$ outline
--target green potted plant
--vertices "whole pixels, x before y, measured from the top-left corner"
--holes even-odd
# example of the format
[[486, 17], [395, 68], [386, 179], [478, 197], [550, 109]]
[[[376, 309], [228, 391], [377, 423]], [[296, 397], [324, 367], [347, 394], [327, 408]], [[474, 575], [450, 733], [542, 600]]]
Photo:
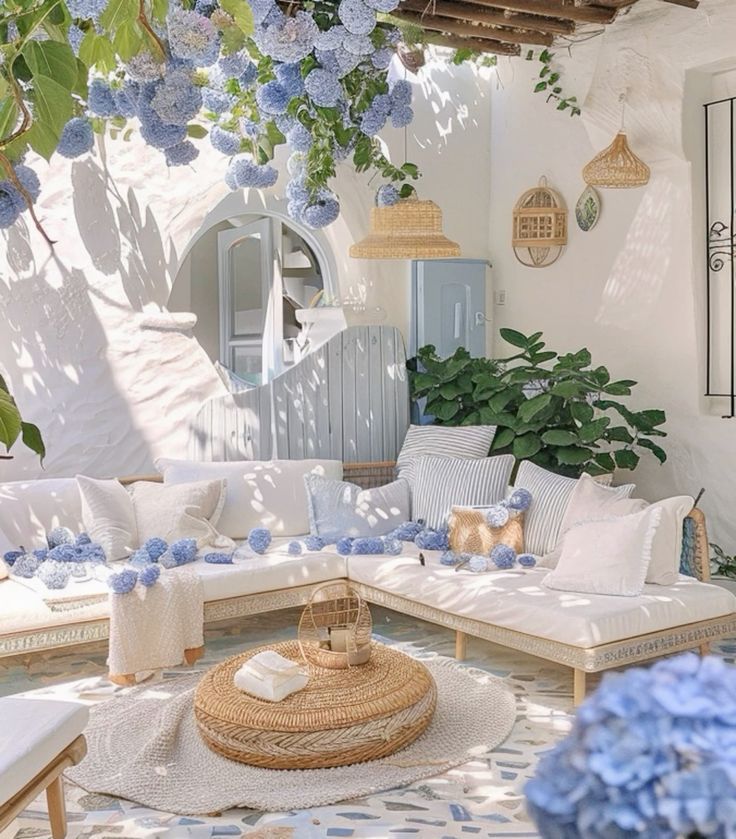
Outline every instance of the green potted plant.
[[713, 583], [719, 585], [736, 594], [736, 556], [730, 556], [718, 545], [714, 543], [709, 543], [714, 553], [710, 560], [712, 579]]
[[634, 470], [646, 450], [664, 464], [666, 453], [654, 440], [667, 435], [661, 428], [667, 418], [661, 409], [633, 410], [619, 400], [630, 395], [636, 382], [628, 379], [614, 380], [605, 366], [593, 366], [590, 352], [586, 349], [561, 355], [547, 348], [540, 331], [528, 336], [514, 329], [501, 329], [503, 339], [518, 350], [510, 356], [498, 359], [473, 358], [461, 347], [450, 358], [440, 359], [431, 345], [422, 347], [409, 363], [412, 399], [423, 402], [424, 413], [431, 416], [437, 425], [497, 425], [497, 430], [491, 449], [492, 454], [512, 453], [519, 461], [527, 459], [547, 469], [575, 477], [585, 471], [595, 475], [609, 473], [616, 469]]
[[37, 426], [23, 420], [17, 405], [4, 379], [0, 375], [0, 444], [5, 446], [6, 454], [0, 454], [0, 459], [11, 459], [9, 451], [19, 438], [25, 446], [39, 456], [42, 461], [45, 454], [45, 448], [41, 434]]

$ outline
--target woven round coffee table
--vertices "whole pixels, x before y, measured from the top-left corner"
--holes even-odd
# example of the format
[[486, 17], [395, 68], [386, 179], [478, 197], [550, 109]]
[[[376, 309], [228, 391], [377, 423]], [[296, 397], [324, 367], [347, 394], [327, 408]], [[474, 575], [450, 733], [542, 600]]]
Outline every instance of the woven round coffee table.
[[436, 704], [436, 686], [427, 668], [415, 659], [381, 644], [373, 643], [371, 658], [366, 664], [342, 670], [309, 667], [310, 681], [304, 689], [277, 703], [260, 700], [235, 688], [233, 677], [238, 668], [254, 654], [269, 648], [294, 661], [302, 661], [297, 641], [290, 641], [267, 647], [260, 647], [229, 659], [207, 672], [197, 687], [194, 703], [194, 711], [200, 734], [210, 748], [228, 758], [244, 763], [274, 769], [302, 769], [336, 767], [382, 758], [407, 746], [425, 730], [431, 720]]

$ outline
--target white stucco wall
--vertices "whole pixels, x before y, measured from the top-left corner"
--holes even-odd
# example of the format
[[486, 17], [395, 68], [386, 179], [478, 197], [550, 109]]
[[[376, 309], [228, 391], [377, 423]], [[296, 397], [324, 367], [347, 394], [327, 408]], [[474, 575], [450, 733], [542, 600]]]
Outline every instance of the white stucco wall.
[[[603, 36], [572, 48], [572, 60], [558, 53], [566, 90], [584, 101], [584, 118], [575, 120], [545, 104], [541, 94], [531, 95], [533, 64], [501, 61], [493, 95], [490, 239], [496, 289], [506, 289], [506, 306], [495, 308], [496, 323], [530, 331], [542, 330], [553, 349], [574, 350], [587, 345], [597, 363], [608, 365], [615, 376], [637, 379], [636, 400], [640, 407], [663, 407], [668, 414], [667, 464], [661, 468], [647, 457], [634, 475], [643, 496], [654, 498], [707, 488], [703, 504], [711, 519], [711, 536], [736, 551], [736, 523], [732, 515], [736, 461], [736, 420], [720, 419], [725, 407], [704, 398], [705, 350], [705, 291], [702, 201], [702, 168], [697, 145], [702, 142], [702, 103], [708, 99], [708, 83], [689, 70], [736, 65], [736, 5], [730, 0], [702, 0], [699, 12], [652, 0], [643, 0]], [[516, 260], [510, 246], [512, 209], [520, 194], [545, 173], [571, 208], [569, 246], [555, 266], [541, 270], [523, 268]], [[634, 190], [602, 190], [603, 210], [599, 225], [588, 234], [578, 230], [572, 211], [584, 185], [580, 171], [598, 150], [608, 145], [621, 122], [620, 94], [627, 91], [626, 123], [632, 148], [653, 168], [649, 186]], [[499, 354], [509, 349], [498, 343]]]
[[[100, 476], [150, 471], [154, 457], [185, 455], [189, 420], [203, 401], [223, 389], [204, 351], [189, 334], [143, 329], [140, 317], [164, 310], [183, 255], [195, 236], [227, 215], [250, 210], [283, 210], [284, 174], [275, 190], [229, 193], [222, 179], [227, 161], [203, 142], [199, 159], [189, 168], [167, 171], [160, 154], [134, 138], [130, 143], [107, 140], [90, 157], [72, 163], [56, 156], [50, 165], [34, 163], [44, 186], [37, 210], [56, 245], [52, 252], [28, 222], [27, 214], [13, 229], [0, 233], [0, 312], [5, 333], [0, 343], [0, 368], [5, 372], [26, 418], [41, 426], [48, 450], [44, 471], [18, 444], [13, 461], [2, 461], [2, 478], [83, 473]], [[408, 157], [422, 168], [421, 195], [438, 200], [445, 212], [447, 234], [461, 243], [465, 255], [487, 257], [490, 106], [488, 82], [471, 69], [439, 65], [426, 69], [416, 81], [416, 120], [407, 133]], [[363, 286], [369, 303], [384, 306], [388, 323], [407, 329], [409, 302], [409, 274], [406, 262], [377, 263], [349, 260], [348, 245], [366, 233], [375, 184], [343, 165], [335, 186], [344, 206], [341, 218], [324, 232], [343, 294], [359, 294]], [[404, 133], [389, 129], [385, 134], [395, 161], [403, 162]]]

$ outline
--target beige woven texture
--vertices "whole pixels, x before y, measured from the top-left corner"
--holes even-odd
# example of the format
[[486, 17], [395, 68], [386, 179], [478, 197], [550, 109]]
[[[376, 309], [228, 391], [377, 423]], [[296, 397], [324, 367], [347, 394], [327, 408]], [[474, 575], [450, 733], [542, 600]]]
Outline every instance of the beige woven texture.
[[[267, 768], [286, 769], [324, 768], [351, 764], [387, 756], [413, 742], [428, 726], [436, 705], [436, 688], [428, 669], [417, 660], [386, 646], [374, 643], [370, 659], [366, 664], [341, 670], [310, 668], [310, 681], [307, 687], [278, 703], [270, 703], [243, 693], [234, 686], [233, 675], [248, 659], [264, 648], [259, 648], [227, 660], [207, 673], [196, 691], [194, 709], [200, 732], [208, 747], [233, 760]], [[298, 662], [301, 657], [298, 643], [291, 641], [269, 647], [285, 657]]]
[[301, 771], [266, 769], [232, 761], [208, 749], [199, 734], [193, 712], [194, 693], [201, 673], [167, 679], [160, 684], [142, 685], [124, 695], [101, 703], [92, 709], [90, 722], [85, 732], [88, 743], [88, 757], [67, 773], [71, 780], [91, 792], [121, 797], [161, 811], [185, 814], [221, 812], [237, 806], [273, 812], [321, 806], [390, 789], [433, 776], [485, 754], [506, 739], [515, 721], [515, 698], [501, 680], [443, 657], [434, 657], [424, 661], [437, 686], [437, 707], [426, 733], [398, 753], [379, 760], [342, 767]]
[[495, 545], [503, 544], [513, 548], [516, 553], [522, 553], [524, 548], [523, 525], [523, 514], [510, 519], [503, 527], [493, 528], [488, 524], [483, 511], [457, 507], [453, 508], [449, 521], [449, 542], [451, 550], [457, 553], [470, 553], [488, 556]]

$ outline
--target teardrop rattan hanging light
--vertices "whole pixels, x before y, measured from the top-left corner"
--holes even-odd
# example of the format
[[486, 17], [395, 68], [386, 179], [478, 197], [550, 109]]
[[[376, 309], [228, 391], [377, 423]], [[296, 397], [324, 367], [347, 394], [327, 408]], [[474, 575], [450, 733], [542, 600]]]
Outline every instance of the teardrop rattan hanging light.
[[365, 238], [351, 246], [349, 253], [352, 258], [373, 259], [436, 259], [460, 256], [460, 246], [444, 235], [442, 227], [442, 211], [432, 200], [419, 200], [414, 195], [389, 206], [371, 208], [370, 231]]
[[634, 188], [646, 185], [650, 178], [650, 169], [630, 148], [625, 131], [621, 130], [616, 136], [610, 146], [598, 154], [583, 170], [583, 178], [588, 185], [605, 188]]

